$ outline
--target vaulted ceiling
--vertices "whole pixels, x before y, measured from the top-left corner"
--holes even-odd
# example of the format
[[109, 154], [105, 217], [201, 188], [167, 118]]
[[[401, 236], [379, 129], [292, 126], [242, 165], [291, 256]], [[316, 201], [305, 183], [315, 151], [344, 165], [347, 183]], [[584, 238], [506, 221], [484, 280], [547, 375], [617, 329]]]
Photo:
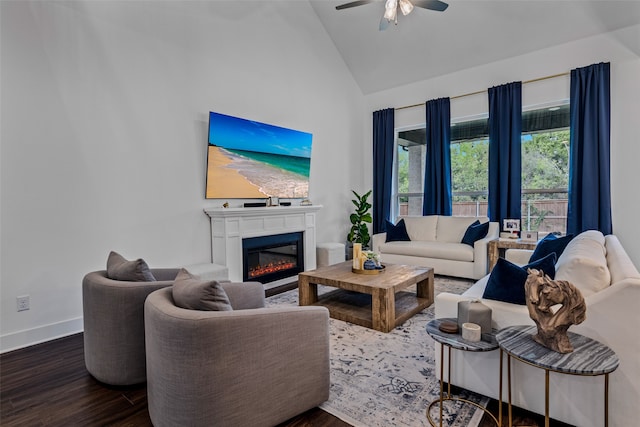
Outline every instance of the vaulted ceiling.
[[[336, 6], [351, 0], [309, 0], [312, 6], [363, 92], [367, 94], [519, 55], [602, 33], [640, 24], [640, 0], [570, 0], [560, 1], [538, 0], [445, 0], [450, 6], [442, 13], [416, 7], [408, 16], [398, 15], [398, 25], [391, 24], [384, 32], [378, 29], [384, 9], [384, 0], [337, 11]], [[640, 39], [631, 48], [640, 49]]]

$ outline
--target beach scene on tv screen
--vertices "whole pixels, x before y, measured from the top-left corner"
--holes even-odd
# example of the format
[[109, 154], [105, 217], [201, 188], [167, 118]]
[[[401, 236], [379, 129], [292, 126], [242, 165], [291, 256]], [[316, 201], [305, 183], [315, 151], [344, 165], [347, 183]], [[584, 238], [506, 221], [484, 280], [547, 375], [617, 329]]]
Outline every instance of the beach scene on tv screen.
[[291, 198], [304, 198], [308, 197], [312, 134], [222, 114], [211, 112], [209, 122], [208, 157], [206, 191], [206, 199], [227, 198], [264, 198], [268, 197]]

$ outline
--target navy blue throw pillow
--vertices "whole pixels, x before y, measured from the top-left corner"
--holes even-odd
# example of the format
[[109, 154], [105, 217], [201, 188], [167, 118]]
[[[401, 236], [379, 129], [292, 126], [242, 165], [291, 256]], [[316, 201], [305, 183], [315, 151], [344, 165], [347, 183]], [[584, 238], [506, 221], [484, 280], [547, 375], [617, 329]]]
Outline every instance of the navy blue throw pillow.
[[559, 238], [552, 234], [547, 234], [537, 245], [528, 262], [533, 262], [543, 258], [551, 253], [555, 253], [557, 260], [573, 237], [572, 234]]
[[487, 235], [489, 227], [489, 222], [479, 223], [481, 221], [477, 220], [470, 225], [467, 229], [463, 238], [461, 242], [462, 243], [472, 246], [474, 245], [475, 241], [479, 240], [483, 238]]
[[405, 223], [403, 218], [395, 225], [389, 221], [385, 221], [386, 225], [386, 242], [397, 241], [410, 241], [410, 237], [408, 235]]
[[528, 276], [527, 269], [531, 268], [541, 270], [552, 279], [555, 277], [555, 269], [556, 257], [554, 252], [537, 261], [521, 267], [508, 261], [503, 258], [499, 258], [491, 273], [482, 298], [497, 300], [515, 304], [526, 305], [525, 290], [524, 286]]

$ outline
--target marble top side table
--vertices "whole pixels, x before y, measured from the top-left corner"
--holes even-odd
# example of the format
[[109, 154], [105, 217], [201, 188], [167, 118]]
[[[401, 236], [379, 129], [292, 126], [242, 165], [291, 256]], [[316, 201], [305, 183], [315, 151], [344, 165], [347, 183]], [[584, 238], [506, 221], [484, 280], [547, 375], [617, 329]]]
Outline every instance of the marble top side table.
[[[501, 426], [502, 418], [502, 404], [499, 405], [499, 415], [498, 419], [484, 407], [472, 401], [460, 397], [456, 397], [451, 394], [451, 348], [463, 351], [473, 351], [477, 352], [497, 350], [498, 346], [495, 336], [496, 330], [482, 335], [482, 341], [474, 342], [463, 339], [461, 333], [447, 333], [440, 330], [439, 327], [442, 322], [447, 321], [457, 323], [457, 318], [441, 318], [432, 320], [426, 325], [427, 333], [437, 342], [441, 344], [440, 353], [440, 398], [430, 403], [427, 409], [427, 419], [432, 427], [436, 425], [430, 414], [432, 406], [439, 403], [439, 426], [442, 427], [443, 413], [443, 402], [449, 400], [456, 400], [473, 405], [487, 413], [495, 422], [497, 426]], [[446, 396], [445, 397], [443, 384], [444, 376], [444, 348], [448, 347], [448, 387]], [[502, 362], [500, 362], [500, 371], [502, 371]], [[502, 390], [500, 390], [500, 397], [502, 394]]]
[[537, 332], [537, 326], [519, 325], [501, 329], [496, 335], [496, 339], [500, 348], [500, 358], [502, 362], [502, 353], [507, 352], [508, 402], [508, 412], [509, 426], [512, 427], [511, 386], [511, 357], [534, 366], [545, 370], [545, 427], [549, 427], [549, 373], [554, 372], [562, 374], [567, 374], [587, 376], [597, 376], [604, 375], [604, 405], [605, 409], [604, 420], [604, 427], [608, 426], [608, 384], [609, 374], [617, 369], [620, 361], [614, 351], [604, 344], [598, 341], [576, 333], [568, 332], [569, 339], [575, 350], [570, 353], [558, 353], [539, 344], [532, 339]]

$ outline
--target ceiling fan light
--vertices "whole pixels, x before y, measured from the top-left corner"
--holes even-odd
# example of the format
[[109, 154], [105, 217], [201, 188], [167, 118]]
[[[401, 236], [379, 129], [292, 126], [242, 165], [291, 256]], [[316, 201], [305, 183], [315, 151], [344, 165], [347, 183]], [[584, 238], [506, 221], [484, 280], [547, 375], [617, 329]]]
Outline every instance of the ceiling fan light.
[[392, 8], [394, 9], [388, 8], [385, 9], [384, 18], [387, 19], [389, 21], [395, 20], [396, 18], [397, 8]]
[[409, 0], [399, 0], [400, 8], [402, 12], [405, 16], [409, 14], [413, 9], [414, 7]]
[[398, 0], [386, 0], [385, 5], [385, 9], [387, 10], [391, 10], [391, 9], [395, 10], [396, 9], [398, 4]]
[[392, 21], [396, 19], [396, 11], [395, 9], [391, 10], [392, 9], [388, 9], [385, 11], [384, 18], [388, 20], [388, 21]]

